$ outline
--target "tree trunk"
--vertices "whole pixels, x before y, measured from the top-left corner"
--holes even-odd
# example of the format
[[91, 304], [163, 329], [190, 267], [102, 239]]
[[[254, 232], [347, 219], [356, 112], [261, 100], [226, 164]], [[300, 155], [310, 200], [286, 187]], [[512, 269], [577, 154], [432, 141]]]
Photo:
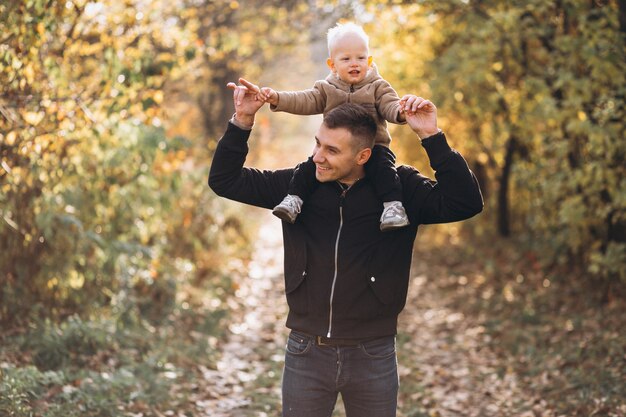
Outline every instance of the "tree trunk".
[[501, 236], [506, 237], [510, 236], [510, 218], [508, 196], [509, 198], [509, 189], [510, 179], [514, 156], [517, 146], [517, 139], [515, 136], [511, 136], [508, 141], [506, 147], [506, 151], [504, 164], [501, 175], [498, 193], [498, 204], [497, 209], [498, 219], [498, 231]]
[[211, 63], [211, 71], [207, 91], [199, 98], [199, 104], [202, 114], [205, 133], [210, 137], [214, 136], [223, 129], [227, 120], [229, 120], [234, 111], [234, 106], [232, 100], [232, 91], [225, 86], [229, 82], [237, 82], [238, 74], [234, 74], [232, 70], [229, 66], [227, 60]]
[[619, 28], [622, 33], [626, 33], [626, 0], [619, 0]]

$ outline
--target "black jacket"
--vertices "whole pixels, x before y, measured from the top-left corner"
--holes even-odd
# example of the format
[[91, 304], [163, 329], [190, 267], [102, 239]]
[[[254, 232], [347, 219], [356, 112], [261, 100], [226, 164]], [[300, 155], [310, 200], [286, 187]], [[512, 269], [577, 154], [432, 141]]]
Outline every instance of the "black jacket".
[[[322, 183], [303, 205], [302, 211], [293, 225], [283, 222], [285, 287], [289, 310], [287, 327], [311, 334], [339, 338], [365, 338], [395, 334], [398, 316], [406, 302], [413, 245], [419, 224], [451, 222], [469, 218], [482, 210], [483, 202], [478, 183], [461, 155], [449, 147], [441, 133], [422, 141], [436, 174], [437, 181], [430, 180], [408, 165], [397, 167], [403, 190], [403, 203], [411, 222], [410, 226], [390, 232], [380, 233], [379, 221], [383, 207], [367, 177], [358, 181], [345, 191], [338, 182]], [[236, 201], [270, 209], [279, 203], [286, 194], [293, 169], [270, 171], [243, 167], [248, 150], [247, 141], [250, 133], [230, 124], [218, 144], [209, 174], [209, 185], [219, 195]]]

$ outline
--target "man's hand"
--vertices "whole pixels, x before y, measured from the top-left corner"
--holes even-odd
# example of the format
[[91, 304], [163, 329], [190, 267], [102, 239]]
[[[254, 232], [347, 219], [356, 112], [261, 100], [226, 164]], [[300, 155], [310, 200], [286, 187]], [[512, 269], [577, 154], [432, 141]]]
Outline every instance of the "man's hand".
[[437, 107], [431, 102], [423, 98], [412, 95], [404, 95], [400, 101], [406, 118], [407, 123], [420, 138], [425, 138], [438, 133], [437, 122]]
[[256, 112], [266, 103], [259, 97], [260, 91], [259, 87], [242, 78], [239, 78], [239, 86], [232, 82], [228, 83], [227, 87], [233, 90], [233, 98], [235, 109], [235, 119], [239, 122], [247, 126], [253, 126]]

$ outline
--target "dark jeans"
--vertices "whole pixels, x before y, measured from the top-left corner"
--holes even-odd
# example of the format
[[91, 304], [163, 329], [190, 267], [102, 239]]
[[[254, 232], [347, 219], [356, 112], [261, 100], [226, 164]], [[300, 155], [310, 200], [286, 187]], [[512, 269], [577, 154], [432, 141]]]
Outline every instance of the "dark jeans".
[[[380, 200], [384, 202], [397, 201], [402, 201], [402, 186], [395, 165], [395, 154], [387, 147], [380, 145], [374, 145], [371, 157], [365, 165], [366, 174], [370, 179], [374, 186], [376, 193]], [[307, 161], [301, 163], [296, 167], [288, 188], [288, 194], [299, 196], [305, 202], [309, 196], [316, 188], [319, 184], [315, 176], [316, 165], [310, 156]]]
[[399, 386], [394, 336], [380, 338], [363, 343], [357, 346], [342, 347], [317, 345], [312, 337], [293, 331], [288, 337], [282, 387], [283, 403], [283, 417], [331, 417], [339, 394], [341, 393], [347, 417], [396, 417], [398, 386]]

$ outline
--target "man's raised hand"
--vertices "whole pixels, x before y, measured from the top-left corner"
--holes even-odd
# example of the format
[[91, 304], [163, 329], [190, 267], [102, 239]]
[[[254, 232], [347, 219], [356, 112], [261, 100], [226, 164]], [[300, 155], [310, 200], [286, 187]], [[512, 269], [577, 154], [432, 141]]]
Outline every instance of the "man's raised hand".
[[238, 82], [242, 85], [237, 85], [232, 82], [228, 83], [227, 87], [233, 90], [233, 98], [235, 109], [235, 118], [240, 122], [251, 127], [253, 125], [256, 112], [264, 105], [265, 101], [259, 98], [260, 88], [254, 84], [240, 77]]
[[432, 102], [421, 97], [418, 97], [414, 95], [404, 95], [400, 102], [403, 108], [407, 123], [418, 135], [421, 139], [438, 133], [437, 122], [437, 108]]

